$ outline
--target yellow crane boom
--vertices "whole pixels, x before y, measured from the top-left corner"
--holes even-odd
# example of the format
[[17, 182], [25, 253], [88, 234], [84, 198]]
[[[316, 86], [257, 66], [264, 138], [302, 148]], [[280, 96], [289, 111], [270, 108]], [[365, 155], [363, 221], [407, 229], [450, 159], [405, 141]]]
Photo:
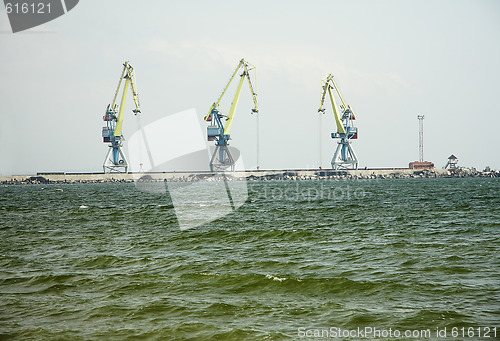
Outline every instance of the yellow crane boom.
[[335, 123], [336, 121], [337, 129], [338, 133], [346, 134], [342, 121], [341, 116], [340, 116], [336, 102], [332, 92], [332, 84], [337, 92], [344, 106], [345, 106], [344, 100], [340, 94], [336, 85], [333, 78], [333, 75], [329, 74], [326, 78], [322, 80], [322, 86], [323, 90], [321, 98], [320, 107], [317, 112], [323, 112], [326, 110], [323, 108], [326, 95], [328, 93], [334, 113]]
[[122, 135], [122, 130], [126, 100], [129, 86], [131, 88], [135, 105], [135, 109], [132, 111], [136, 114], [140, 113], [140, 107], [137, 90], [135, 78], [134, 69], [130, 63], [127, 61], [123, 64], [124, 66], [117, 89], [115, 93], [111, 107], [114, 110], [116, 110], [116, 102], [120, 89], [121, 84], [123, 79], [125, 79], [125, 83], [121, 100], [115, 129], [114, 134], [115, 137], [118, 137]]
[[240, 69], [243, 69], [243, 73], [240, 75], [240, 79], [235, 96], [232, 103], [224, 130], [224, 135], [228, 134], [232, 124], [236, 110], [241, 94], [242, 87], [244, 82], [244, 78], [246, 78], [248, 82], [254, 104], [253, 112], [257, 113], [259, 110], [258, 108], [257, 95], [254, 90], [250, 77], [249, 71], [255, 70], [255, 66], [242, 59], [233, 73], [223, 91], [216, 102], [214, 102], [210, 108], [208, 113], [205, 117], [205, 121], [209, 120], [213, 110], [218, 108], [220, 104], [230, 85], [234, 79]]

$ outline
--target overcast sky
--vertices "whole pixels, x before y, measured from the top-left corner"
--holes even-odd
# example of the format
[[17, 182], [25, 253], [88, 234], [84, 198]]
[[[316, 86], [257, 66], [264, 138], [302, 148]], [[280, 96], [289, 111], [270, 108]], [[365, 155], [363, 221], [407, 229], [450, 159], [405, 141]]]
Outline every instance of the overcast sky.
[[[3, 4], [0, 13], [0, 175], [57, 171], [76, 172], [100, 171], [108, 147], [101, 140], [102, 115], [113, 96], [124, 61], [129, 60], [135, 68], [144, 124], [193, 107], [202, 119], [219, 94], [242, 57], [257, 67], [257, 88], [260, 110], [260, 165], [262, 169], [309, 168], [327, 167], [337, 144], [329, 135], [335, 128], [331, 107], [327, 105], [320, 135], [317, 111], [321, 94], [321, 79], [332, 73], [346, 101], [356, 113], [360, 138], [352, 143], [362, 167], [407, 167], [408, 162], [418, 159], [418, 115], [424, 115], [424, 158], [443, 168], [450, 154], [458, 156], [459, 165], [481, 169], [487, 166], [500, 170], [500, 0], [346, 1], [269, 1], [168, 1], [84, 0], [64, 16], [29, 31], [12, 34]], [[244, 88], [231, 133], [231, 145], [240, 149], [248, 169], [256, 167], [256, 119], [250, 112], [252, 104], [248, 88]], [[124, 137], [130, 136], [137, 127], [129, 97], [124, 125]], [[319, 154], [319, 137], [322, 142], [321, 162]]]

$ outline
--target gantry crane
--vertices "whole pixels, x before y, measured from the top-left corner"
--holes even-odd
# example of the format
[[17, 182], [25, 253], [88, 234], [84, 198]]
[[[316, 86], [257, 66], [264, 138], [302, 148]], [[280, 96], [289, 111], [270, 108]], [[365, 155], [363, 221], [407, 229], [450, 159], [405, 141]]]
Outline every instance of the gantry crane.
[[[127, 60], [123, 65], [123, 70], [112, 103], [108, 105], [103, 119], [106, 123], [106, 127], [103, 127], [102, 131], [103, 143], [109, 143], [109, 149], [103, 164], [103, 169], [105, 173], [116, 172], [127, 172], [128, 168], [128, 163], [122, 149], [122, 145], [124, 138], [122, 134], [125, 107], [129, 84], [132, 91], [135, 105], [134, 114], [136, 115], [140, 113], [140, 108], [134, 72], [134, 69]], [[116, 102], [123, 79], [125, 79], [121, 101], [119, 107]]]
[[[353, 122], [356, 118], [350, 106], [346, 104], [333, 78], [333, 75], [329, 74], [326, 78], [322, 80], [322, 93], [320, 107], [317, 111], [321, 114], [324, 114], [325, 110], [323, 107], [327, 92], [330, 98], [334, 114], [335, 121], [337, 126], [337, 132], [331, 133], [331, 137], [334, 139], [340, 139], [333, 157], [331, 163], [333, 169], [357, 169], [358, 165], [358, 160], [350, 144], [350, 140], [358, 138], [358, 132], [357, 128], [353, 126]], [[332, 92], [332, 88], [335, 89], [342, 103], [341, 107], [341, 113], [339, 113], [334, 96]]]
[[[222, 93], [217, 101], [213, 103], [208, 113], [205, 117], [204, 120], [211, 123], [207, 128], [207, 136], [209, 141], [215, 141], [216, 147], [210, 161], [210, 167], [211, 171], [221, 171], [229, 169], [233, 172], [235, 162], [228, 148], [228, 142], [230, 139], [229, 131], [233, 122], [235, 113], [238, 103], [245, 78], [247, 79], [254, 103], [254, 107], [251, 113], [258, 113], [257, 95], [254, 90], [251, 81], [249, 72], [255, 70], [255, 66], [242, 59], [233, 73]], [[226, 93], [231, 83], [238, 73], [241, 68], [243, 72], [240, 75], [240, 80], [229, 112], [227, 116], [220, 113], [219, 104]], [[222, 119], [226, 119], [225, 126]]]

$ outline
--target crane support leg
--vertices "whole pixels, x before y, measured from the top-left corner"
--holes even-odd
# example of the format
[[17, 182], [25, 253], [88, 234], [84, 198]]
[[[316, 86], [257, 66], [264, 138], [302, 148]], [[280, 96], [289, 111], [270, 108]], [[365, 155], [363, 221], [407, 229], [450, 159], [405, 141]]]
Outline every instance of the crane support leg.
[[337, 147], [331, 162], [332, 169], [336, 170], [345, 169], [358, 169], [358, 160], [351, 146], [350, 141], [346, 140], [339, 141]]
[[103, 169], [104, 173], [127, 173], [128, 169], [128, 163], [124, 153], [121, 146], [116, 147], [110, 146], [107, 154], [103, 164]]
[[212, 172], [217, 171], [228, 171], [226, 170], [234, 171], [235, 163], [227, 145], [228, 144], [220, 144], [222, 145], [217, 144], [211, 159], [210, 162], [210, 169]]

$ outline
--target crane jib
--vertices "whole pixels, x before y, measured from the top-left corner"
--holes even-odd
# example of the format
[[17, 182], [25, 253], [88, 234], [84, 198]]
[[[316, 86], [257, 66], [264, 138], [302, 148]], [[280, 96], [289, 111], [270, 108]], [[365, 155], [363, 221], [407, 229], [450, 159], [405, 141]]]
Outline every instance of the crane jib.
[[244, 80], [244, 75], [241, 75], [236, 94], [230, 110], [224, 131], [224, 135], [230, 134], [229, 133], [229, 131], [231, 127], [234, 117], [235, 113], [240, 97], [243, 84]]
[[128, 92], [128, 87], [130, 82], [130, 78], [126, 78], [126, 81], [124, 85], [123, 93], [120, 105], [119, 112], [117, 119], [117, 122], [114, 134], [115, 137], [119, 137], [122, 135], [122, 131], [124, 114], [125, 107], [127, 94]]

